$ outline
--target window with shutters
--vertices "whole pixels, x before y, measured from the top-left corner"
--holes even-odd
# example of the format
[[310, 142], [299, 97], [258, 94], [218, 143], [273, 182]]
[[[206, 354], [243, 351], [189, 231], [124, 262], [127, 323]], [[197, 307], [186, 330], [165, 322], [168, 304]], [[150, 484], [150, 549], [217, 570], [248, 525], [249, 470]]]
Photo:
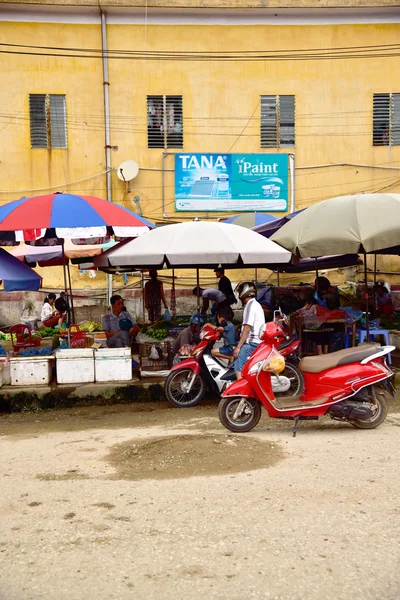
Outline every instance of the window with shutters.
[[148, 148], [183, 148], [183, 121], [182, 96], [160, 95], [147, 96], [147, 115], [148, 137]]
[[382, 94], [373, 94], [373, 146], [389, 146], [400, 145], [400, 93], [386, 93]]
[[67, 148], [66, 98], [66, 95], [54, 94], [29, 94], [31, 148]]
[[261, 114], [261, 125], [260, 132], [262, 148], [272, 148], [295, 147], [295, 95], [263, 95], [260, 100]]

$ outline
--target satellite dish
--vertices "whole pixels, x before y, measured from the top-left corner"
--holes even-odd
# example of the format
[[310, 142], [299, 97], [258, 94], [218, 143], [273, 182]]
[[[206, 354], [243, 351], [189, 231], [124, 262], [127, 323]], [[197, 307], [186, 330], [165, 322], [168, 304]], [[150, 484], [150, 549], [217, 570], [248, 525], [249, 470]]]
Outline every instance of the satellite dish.
[[138, 174], [139, 170], [139, 166], [134, 160], [128, 160], [121, 163], [117, 169], [117, 174], [118, 178], [122, 181], [128, 182], [134, 179]]

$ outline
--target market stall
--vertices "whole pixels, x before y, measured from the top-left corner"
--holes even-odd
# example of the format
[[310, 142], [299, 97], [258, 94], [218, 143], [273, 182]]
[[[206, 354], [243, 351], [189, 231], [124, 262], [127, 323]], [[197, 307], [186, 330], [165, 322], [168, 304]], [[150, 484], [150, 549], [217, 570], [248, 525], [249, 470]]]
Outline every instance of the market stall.
[[[288, 263], [292, 255], [276, 244], [248, 229], [233, 224], [197, 221], [170, 225], [148, 232], [139, 238], [126, 243], [122, 243], [94, 259], [94, 263], [98, 268], [107, 272], [128, 271], [151, 268], [160, 270], [164, 267], [169, 269], [192, 268], [196, 269], [197, 281], [197, 288], [199, 288], [199, 268], [214, 269], [219, 266], [224, 268], [261, 267], [268, 263]], [[197, 294], [197, 309], [200, 313], [200, 295]]]
[[[57, 193], [30, 198], [24, 198], [0, 206], [0, 245], [16, 245], [23, 240], [30, 245], [35, 247], [35, 251], [41, 254], [40, 247], [51, 247], [52, 260], [60, 260], [60, 246], [62, 263], [64, 270], [64, 282], [66, 292], [70, 287], [67, 281], [67, 258], [65, 248], [65, 240], [71, 240], [76, 246], [76, 253], [81, 254], [81, 244], [86, 245], [91, 242], [96, 245], [108, 242], [112, 236], [124, 238], [133, 238], [153, 228], [153, 223], [122, 207], [92, 196], [78, 196], [70, 194]], [[86, 348], [86, 333], [75, 325], [75, 330], [69, 329], [68, 346], [74, 347], [61, 348], [62, 355], [55, 353], [56, 361], [59, 361], [60, 379], [66, 383], [76, 383], [77, 373], [85, 372], [84, 378], [95, 381], [95, 371], [94, 366], [97, 348]], [[22, 384], [20, 375], [14, 379], [14, 385], [36, 385], [49, 383], [53, 370], [48, 368], [44, 376], [39, 377], [36, 369], [29, 369], [26, 365], [21, 370], [25, 376]], [[42, 352], [36, 345], [19, 353], [18, 360], [25, 357], [21, 353], [30, 354], [24, 358], [33, 359]], [[84, 359], [93, 364], [93, 369], [81, 367]], [[122, 358], [109, 356], [108, 367]], [[68, 368], [63, 371], [63, 360], [68, 360]], [[132, 373], [130, 358], [130, 378]], [[99, 371], [107, 370], [99, 367]]]
[[363, 254], [364, 258], [364, 286], [366, 321], [366, 338], [376, 335], [382, 335], [388, 338], [388, 330], [382, 327], [370, 327], [368, 289], [367, 254], [391, 253], [399, 255], [400, 223], [400, 194], [362, 194], [333, 198], [319, 203], [308, 208], [277, 230], [271, 238], [300, 258], [317, 258], [340, 248], [341, 252]]

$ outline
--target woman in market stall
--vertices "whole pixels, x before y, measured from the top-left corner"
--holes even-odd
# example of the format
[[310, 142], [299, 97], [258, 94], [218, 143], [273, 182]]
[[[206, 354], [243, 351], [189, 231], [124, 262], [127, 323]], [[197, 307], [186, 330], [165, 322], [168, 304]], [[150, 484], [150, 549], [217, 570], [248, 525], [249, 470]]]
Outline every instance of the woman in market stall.
[[383, 315], [387, 317], [391, 317], [395, 311], [392, 299], [389, 291], [387, 287], [384, 282], [379, 282], [375, 285], [375, 289], [376, 305], [378, 314]]
[[[332, 286], [328, 278], [320, 276], [315, 279], [315, 285], [312, 297], [309, 301], [308, 306], [309, 307], [316, 304], [328, 310], [334, 310], [339, 308], [340, 304], [340, 298], [337, 289]], [[314, 340], [316, 344], [317, 355], [326, 354], [329, 352], [329, 346], [332, 336], [333, 328], [329, 328], [329, 330], [324, 330], [323, 326], [319, 329], [315, 330], [314, 336]]]
[[56, 297], [55, 293], [49, 293], [44, 302], [41, 312], [41, 321], [45, 327], [55, 327], [57, 324], [60, 330], [62, 328], [63, 324], [66, 320], [66, 313], [59, 312], [55, 307]]
[[156, 270], [149, 270], [150, 280], [144, 285], [144, 299], [146, 310], [147, 308], [150, 324], [160, 320], [161, 320], [161, 301], [163, 304], [165, 309], [168, 310], [163, 284], [158, 278], [158, 274]]

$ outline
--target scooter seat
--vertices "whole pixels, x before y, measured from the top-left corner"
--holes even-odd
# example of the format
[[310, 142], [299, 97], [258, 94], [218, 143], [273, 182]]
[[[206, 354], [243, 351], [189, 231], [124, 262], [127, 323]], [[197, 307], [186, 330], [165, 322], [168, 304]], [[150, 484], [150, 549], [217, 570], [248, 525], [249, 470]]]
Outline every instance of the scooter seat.
[[361, 361], [366, 358], [378, 352], [378, 346], [374, 344], [363, 344], [357, 347], [342, 350], [324, 355], [306, 357], [301, 360], [299, 364], [300, 370], [307, 373], [319, 373], [332, 368]]

